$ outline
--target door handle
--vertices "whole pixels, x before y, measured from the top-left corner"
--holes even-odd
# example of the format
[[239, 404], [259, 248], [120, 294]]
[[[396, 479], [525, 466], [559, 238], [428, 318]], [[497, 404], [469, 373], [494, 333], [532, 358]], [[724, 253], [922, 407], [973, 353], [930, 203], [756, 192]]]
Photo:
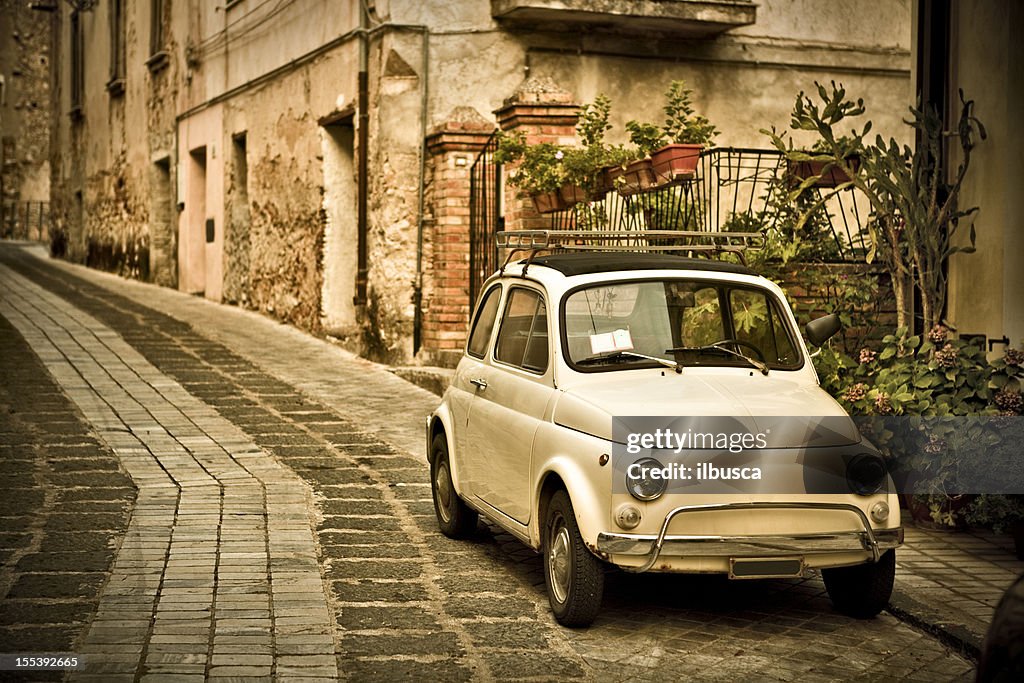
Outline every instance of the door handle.
[[469, 380], [472, 385], [474, 385], [484, 391], [487, 388], [488, 384], [486, 380], [482, 378], [476, 378]]

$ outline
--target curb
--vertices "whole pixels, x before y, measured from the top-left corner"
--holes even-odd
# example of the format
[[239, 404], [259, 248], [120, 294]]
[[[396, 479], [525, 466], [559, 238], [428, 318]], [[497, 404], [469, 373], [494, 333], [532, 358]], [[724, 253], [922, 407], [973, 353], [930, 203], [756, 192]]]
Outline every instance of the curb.
[[937, 638], [941, 643], [977, 664], [980, 658], [984, 634], [979, 634], [960, 624], [949, 622], [934, 610], [900, 590], [894, 590], [886, 610], [896, 618]]

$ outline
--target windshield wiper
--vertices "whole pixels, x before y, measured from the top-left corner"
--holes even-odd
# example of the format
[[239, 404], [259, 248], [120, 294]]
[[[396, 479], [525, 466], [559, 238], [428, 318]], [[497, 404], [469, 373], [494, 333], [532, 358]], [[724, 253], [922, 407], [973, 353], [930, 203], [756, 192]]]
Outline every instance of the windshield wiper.
[[684, 346], [667, 349], [665, 353], [690, 352], [705, 352], [712, 351], [723, 352], [740, 358], [746, 361], [766, 376], [770, 373], [767, 364], [734, 350], [727, 348], [723, 345], [712, 344], [703, 346], [691, 347]]
[[654, 361], [677, 372], [681, 372], [681, 367], [679, 363], [666, 359], [630, 351], [624, 351], [620, 350], [607, 354], [593, 356], [576, 361], [574, 361], [576, 365], [585, 365], [594, 364], [602, 362], [615, 362], [620, 360], [633, 358], [637, 359]]

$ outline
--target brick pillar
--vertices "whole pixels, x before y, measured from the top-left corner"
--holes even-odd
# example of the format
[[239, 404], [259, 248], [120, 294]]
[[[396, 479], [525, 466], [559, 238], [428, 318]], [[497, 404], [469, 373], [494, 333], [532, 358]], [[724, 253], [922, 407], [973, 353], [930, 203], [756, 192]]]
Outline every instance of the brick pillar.
[[[579, 105], [574, 102], [571, 94], [563, 90], [548, 78], [530, 78], [523, 82], [512, 96], [505, 100], [503, 106], [494, 112], [500, 127], [503, 131], [525, 133], [528, 144], [550, 143], [569, 146], [577, 144], [575, 126], [578, 120]], [[520, 197], [518, 188], [505, 184], [505, 229], [543, 229], [551, 227], [550, 219], [537, 213], [529, 197]]]
[[458, 107], [427, 139], [428, 161], [430, 171], [426, 205], [433, 218], [425, 234], [422, 312], [422, 345], [418, 360], [423, 363], [453, 367], [461, 355], [465, 343], [470, 312], [469, 289], [470, 209], [470, 168], [494, 131], [494, 124], [469, 107]]

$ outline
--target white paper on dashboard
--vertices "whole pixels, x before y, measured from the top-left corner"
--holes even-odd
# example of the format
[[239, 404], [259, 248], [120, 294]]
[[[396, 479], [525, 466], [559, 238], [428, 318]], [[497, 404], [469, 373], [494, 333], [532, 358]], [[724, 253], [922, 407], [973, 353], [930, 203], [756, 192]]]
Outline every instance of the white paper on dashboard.
[[605, 354], [620, 351], [631, 350], [634, 348], [629, 330], [627, 329], [618, 329], [612, 332], [595, 334], [589, 336], [591, 346], [592, 354]]

